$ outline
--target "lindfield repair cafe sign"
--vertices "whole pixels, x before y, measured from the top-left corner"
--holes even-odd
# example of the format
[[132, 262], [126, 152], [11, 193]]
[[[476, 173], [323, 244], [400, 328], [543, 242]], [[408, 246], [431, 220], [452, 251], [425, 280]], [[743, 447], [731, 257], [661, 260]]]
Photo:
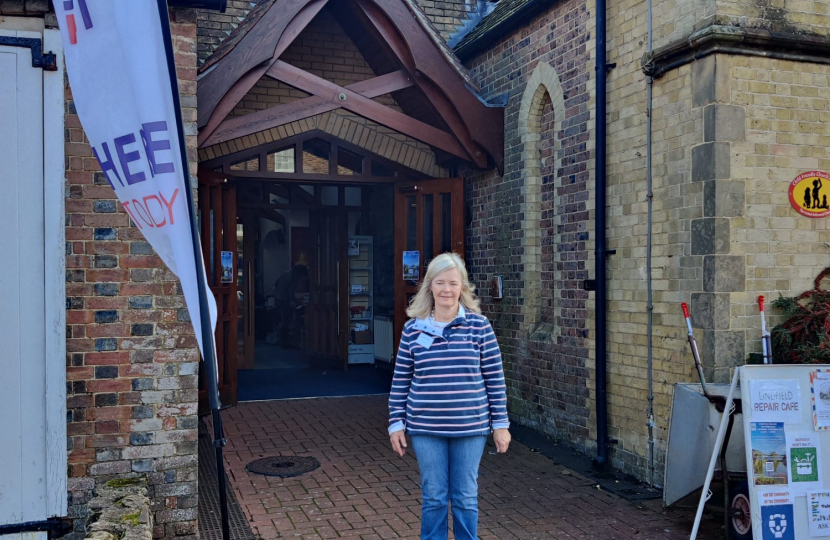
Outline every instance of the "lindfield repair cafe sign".
[[830, 215], [830, 205], [828, 201], [830, 197], [830, 175], [820, 171], [811, 171], [800, 174], [792, 181], [789, 188], [789, 199], [792, 206], [799, 214], [812, 218], [823, 218]]
[[[111, 1], [55, 0], [54, 4], [64, 46], [66, 66], [76, 110], [100, 166], [125, 211], [167, 266], [179, 277], [197, 340], [203, 352], [196, 268], [203, 260], [195, 260], [183, 166], [179, 147], [178, 128], [158, 6], [153, 0]], [[207, 294], [211, 324], [215, 328], [216, 306], [212, 295]]]

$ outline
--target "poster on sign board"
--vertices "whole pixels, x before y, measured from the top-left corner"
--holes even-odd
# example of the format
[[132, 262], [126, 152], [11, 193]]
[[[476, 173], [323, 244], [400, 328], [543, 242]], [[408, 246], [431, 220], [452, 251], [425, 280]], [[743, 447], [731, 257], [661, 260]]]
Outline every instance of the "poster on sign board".
[[[820, 401], [820, 388], [825, 382], [830, 383], [827, 373], [830, 367], [825, 365], [746, 365], [739, 368], [746, 461], [746, 468], [749, 479], [753, 540], [803, 540], [830, 536], [830, 484], [830, 462], [824, 449], [830, 444], [830, 432], [822, 430], [815, 431], [815, 417], [827, 414], [826, 419], [830, 421], [830, 403], [824, 410]], [[769, 417], [769, 413], [777, 414], [795, 407], [775, 408], [772, 403], [789, 403], [798, 399], [798, 416], [790, 421], [787, 416], [776, 422], [758, 421]], [[816, 377], [817, 372], [825, 375]]]
[[812, 396], [813, 420], [815, 430], [830, 430], [830, 372], [821, 369], [813, 371], [810, 375]]
[[768, 485], [788, 484], [786, 442], [784, 424], [780, 422], [752, 422], [750, 427], [753, 477], [755, 486]]
[[820, 443], [818, 435], [814, 432], [806, 431], [804, 432], [790, 432], [786, 433], [788, 458], [788, 469], [790, 486], [795, 495], [804, 495], [809, 491], [822, 488], [822, 477], [820, 465]]
[[811, 537], [823, 537], [830, 536], [830, 491], [817, 491], [808, 493], [807, 498], [807, 506], [809, 530]]
[[800, 387], [797, 380], [755, 380], [750, 382], [750, 390], [753, 419], [758, 422], [772, 422], [797, 423], [801, 421], [800, 398]]
[[761, 531], [763, 540], [796, 540], [795, 529], [794, 508], [793, 504], [783, 504], [777, 505], [761, 506]]

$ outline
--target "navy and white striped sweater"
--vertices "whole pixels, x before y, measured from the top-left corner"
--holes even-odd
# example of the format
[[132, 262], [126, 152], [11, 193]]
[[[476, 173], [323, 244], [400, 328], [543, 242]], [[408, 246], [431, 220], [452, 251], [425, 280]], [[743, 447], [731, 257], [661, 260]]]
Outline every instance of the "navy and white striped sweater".
[[401, 338], [389, 401], [390, 417], [389, 434], [405, 428], [408, 433], [447, 436], [487, 435], [492, 429], [509, 428], [506, 406], [506, 388], [500, 352], [493, 329], [486, 317], [466, 311], [460, 306], [458, 316], [443, 328], [422, 319], [411, 319], [405, 324]]

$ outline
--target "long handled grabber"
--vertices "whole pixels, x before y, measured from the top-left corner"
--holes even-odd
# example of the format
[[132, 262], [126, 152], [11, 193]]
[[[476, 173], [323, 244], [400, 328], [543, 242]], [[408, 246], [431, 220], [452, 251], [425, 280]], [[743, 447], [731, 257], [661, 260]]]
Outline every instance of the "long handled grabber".
[[695, 364], [700, 380], [704, 395], [708, 398], [710, 397], [706, 388], [706, 383], [701, 363], [699, 350], [694, 336], [688, 306], [684, 301], [681, 305], [687, 326], [688, 332], [688, 338], [692, 352]]
[[763, 362], [765, 364], [773, 364], [772, 357], [771, 335], [766, 326], [765, 313], [765, 300], [763, 295], [759, 295], [758, 300], [761, 320], [762, 334]]

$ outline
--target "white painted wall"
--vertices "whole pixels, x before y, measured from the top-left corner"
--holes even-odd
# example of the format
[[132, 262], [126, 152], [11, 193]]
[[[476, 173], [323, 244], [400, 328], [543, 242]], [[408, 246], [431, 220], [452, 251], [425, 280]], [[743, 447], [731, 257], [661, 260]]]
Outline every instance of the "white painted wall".
[[57, 72], [48, 72], [31, 66], [31, 51], [27, 48], [0, 46], [0, 375], [0, 518], [0, 525], [44, 520], [67, 513], [67, 480], [65, 358], [64, 139], [63, 135], [64, 115], [62, 53], [59, 33], [53, 30], [32, 30], [32, 20], [8, 18], [0, 22], [0, 34], [45, 40], [43, 50], [57, 53], [61, 67]]

